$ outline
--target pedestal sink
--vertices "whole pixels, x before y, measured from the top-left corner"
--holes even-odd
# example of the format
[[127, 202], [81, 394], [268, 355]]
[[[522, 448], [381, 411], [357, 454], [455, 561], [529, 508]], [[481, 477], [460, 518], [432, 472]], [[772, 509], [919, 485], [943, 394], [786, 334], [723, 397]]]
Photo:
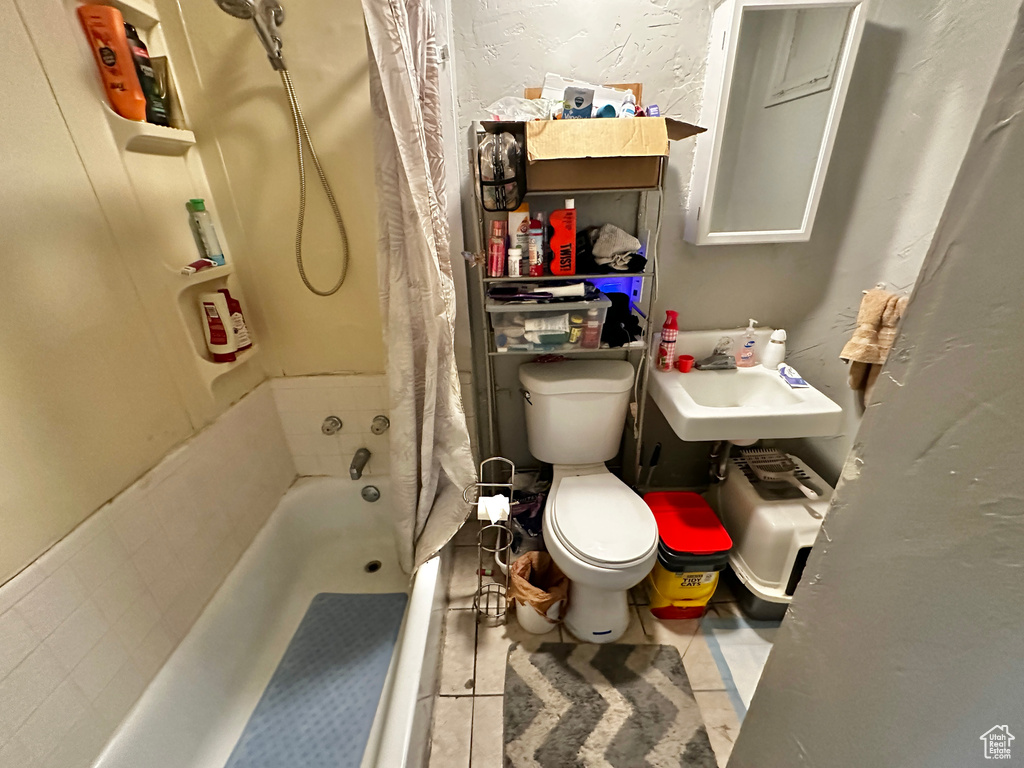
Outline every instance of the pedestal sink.
[[[793, 389], [775, 371], [757, 366], [726, 371], [652, 371], [649, 388], [652, 398], [680, 438], [689, 441], [718, 441], [746, 442], [759, 439], [828, 436], [838, 434], [842, 427], [843, 415], [842, 408], [813, 387]], [[693, 341], [688, 345], [685, 332], [679, 336], [677, 351], [689, 347], [700, 353], [708, 344]], [[701, 337], [716, 338], [726, 332], [698, 332]]]

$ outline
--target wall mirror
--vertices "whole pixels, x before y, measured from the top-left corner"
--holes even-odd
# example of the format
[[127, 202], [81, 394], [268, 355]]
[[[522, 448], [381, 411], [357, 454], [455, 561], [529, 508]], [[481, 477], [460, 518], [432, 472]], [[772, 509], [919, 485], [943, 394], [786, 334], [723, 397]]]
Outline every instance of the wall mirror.
[[697, 138], [686, 225], [686, 240], [699, 245], [807, 241], [811, 232], [864, 23], [865, 2], [808, 1], [797, 3], [769, 0], [727, 0], [714, 13], [700, 124], [709, 130]]

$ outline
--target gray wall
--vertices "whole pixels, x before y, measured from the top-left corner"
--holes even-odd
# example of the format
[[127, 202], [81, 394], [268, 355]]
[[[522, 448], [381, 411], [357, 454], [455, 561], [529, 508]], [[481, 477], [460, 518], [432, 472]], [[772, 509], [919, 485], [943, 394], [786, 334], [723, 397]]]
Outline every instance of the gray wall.
[[1024, 686], [1024, 616], [1019, 607], [1024, 588], [1024, 521], [1021, 496], [1024, 408], [1024, 359], [1021, 350], [1024, 220], [1021, 216], [1024, 161], [1024, 23], [1017, 28], [945, 210], [891, 358], [877, 388], [877, 404], [868, 409], [832, 509], [766, 667], [729, 764], [730, 768], [910, 766], [984, 766], [980, 736], [995, 725], [1007, 724], [1015, 737], [1016, 765], [1024, 752], [1021, 697]]
[[[806, 244], [694, 247], [682, 242], [684, 205], [692, 160], [692, 145], [685, 141], [673, 146], [667, 182], [666, 217], [661, 239], [662, 284], [657, 310], [678, 309], [682, 328], [700, 329], [744, 326], [748, 317], [790, 331], [791, 362], [815, 385], [845, 407], [848, 421], [844, 436], [802, 444], [796, 448], [824, 477], [836, 479], [861, 417], [858, 403], [846, 386], [846, 367], [836, 357], [853, 327], [861, 290], [883, 280], [900, 289], [912, 286], [1009, 35], [1019, 0], [984, 0], [967, 4], [945, 0], [903, 0], [872, 3], [812, 241]], [[528, 0], [512, 4], [490, 0], [451, 0], [460, 133], [494, 100], [540, 83], [546, 70], [603, 82], [643, 81], [645, 102], [660, 104], [663, 113], [695, 121], [699, 112], [712, 3], [702, 0], [645, 0], [629, 6], [614, 0], [596, 0], [585, 5]], [[661, 419], [653, 419], [650, 440], [661, 439], [666, 444], [657, 480], [667, 486], [705, 475], [693, 465], [704, 446], [683, 446]], [[469, 173], [462, 151], [463, 179]]]

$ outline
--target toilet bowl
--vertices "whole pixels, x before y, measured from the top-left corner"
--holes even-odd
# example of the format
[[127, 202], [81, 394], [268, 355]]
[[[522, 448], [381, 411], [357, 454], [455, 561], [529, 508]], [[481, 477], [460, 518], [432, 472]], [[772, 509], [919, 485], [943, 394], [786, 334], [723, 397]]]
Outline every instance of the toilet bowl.
[[548, 553], [570, 580], [569, 602], [564, 625], [579, 639], [599, 643], [613, 642], [621, 637], [629, 625], [628, 590], [643, 580], [657, 559], [658, 533], [654, 515], [640, 497], [609, 471], [604, 462], [617, 455], [635, 372], [629, 362], [600, 360], [521, 365], [518, 375], [524, 388], [527, 434], [531, 455], [553, 465], [553, 481], [544, 510], [543, 529]]

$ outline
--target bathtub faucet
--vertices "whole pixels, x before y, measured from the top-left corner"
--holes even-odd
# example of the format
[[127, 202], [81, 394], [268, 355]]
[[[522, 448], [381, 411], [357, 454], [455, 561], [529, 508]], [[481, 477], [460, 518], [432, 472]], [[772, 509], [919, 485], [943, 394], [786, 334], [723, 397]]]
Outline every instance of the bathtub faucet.
[[351, 479], [356, 480], [360, 479], [363, 473], [365, 467], [371, 457], [371, 452], [365, 447], [357, 450], [352, 460], [350, 467], [350, 473]]

